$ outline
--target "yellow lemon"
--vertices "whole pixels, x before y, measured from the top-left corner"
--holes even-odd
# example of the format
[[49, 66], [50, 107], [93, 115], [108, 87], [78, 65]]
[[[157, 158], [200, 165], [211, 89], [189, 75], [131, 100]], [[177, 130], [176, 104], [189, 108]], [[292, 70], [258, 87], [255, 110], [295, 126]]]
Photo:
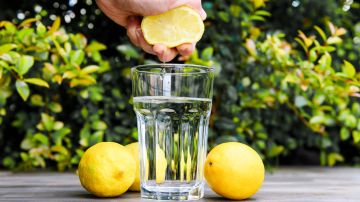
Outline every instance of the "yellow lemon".
[[[136, 174], [135, 179], [129, 190], [134, 191], [140, 191], [140, 169], [139, 148], [139, 144], [140, 143], [136, 142], [125, 146], [126, 148], [132, 155], [135, 160], [136, 164]], [[164, 152], [159, 146], [157, 146], [156, 153], [156, 160], [157, 158], [156, 167], [156, 183], [160, 183], [164, 182], [166, 173], [167, 163]], [[147, 166], [146, 169], [146, 174], [145, 178], [147, 179], [149, 170], [148, 172], [149, 167], [147, 158], [145, 156], [145, 162]]]
[[135, 175], [135, 179], [133, 183], [129, 189], [129, 190], [134, 191], [140, 191], [140, 167], [139, 150], [139, 146], [138, 142], [134, 142], [134, 143], [129, 144], [124, 147], [130, 152], [134, 159], [136, 164]]
[[175, 47], [184, 43], [194, 43], [200, 40], [203, 34], [204, 30], [204, 24], [200, 16], [197, 12], [190, 8], [186, 6], [182, 6], [158, 15], [144, 17], [141, 24], [142, 31], [144, 35], [145, 40], [150, 44], [162, 44], [168, 47]]
[[[165, 180], [166, 175], [167, 163], [164, 151], [157, 145], [156, 154], [156, 183], [158, 183], [159, 184], [164, 182]], [[146, 173], [146, 176], [148, 176], [148, 173]]]
[[227, 142], [219, 145], [212, 149], [208, 155], [205, 164], [205, 168], [204, 172], [207, 182], [212, 189], [218, 194], [229, 199], [240, 200], [248, 198], [255, 194], [261, 186], [264, 179], [265, 169], [262, 160], [255, 150], [244, 144], [236, 142]]
[[103, 142], [92, 146], [85, 152], [80, 161], [78, 169], [78, 173], [82, 186], [88, 191], [99, 197], [113, 197], [118, 196], [125, 192], [130, 187], [134, 181], [135, 177], [136, 164], [131, 154], [127, 151], [125, 147], [115, 142]]

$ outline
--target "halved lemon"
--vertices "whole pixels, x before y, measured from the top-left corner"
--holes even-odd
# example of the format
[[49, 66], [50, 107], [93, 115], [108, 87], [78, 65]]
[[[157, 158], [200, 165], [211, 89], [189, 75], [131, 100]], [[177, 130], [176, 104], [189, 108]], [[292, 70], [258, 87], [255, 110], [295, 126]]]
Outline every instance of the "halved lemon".
[[186, 6], [182, 6], [173, 9], [161, 14], [152, 16], [147, 16], [143, 18], [141, 25], [142, 30], [145, 39], [148, 43], [152, 45], [157, 44], [161, 44], [165, 45], [170, 48], [175, 47], [184, 43], [193, 43], [198, 42], [201, 38], [204, 32], [204, 24], [199, 14], [191, 8]]

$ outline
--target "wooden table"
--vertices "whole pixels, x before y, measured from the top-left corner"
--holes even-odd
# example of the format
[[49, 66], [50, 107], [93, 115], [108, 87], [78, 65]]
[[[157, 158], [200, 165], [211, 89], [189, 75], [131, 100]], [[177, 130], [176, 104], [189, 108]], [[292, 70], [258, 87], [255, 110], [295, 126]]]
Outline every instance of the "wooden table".
[[[344, 168], [296, 167], [289, 167], [285, 168], [275, 169], [273, 174], [267, 174], [264, 184], [258, 193], [250, 199], [245, 201], [258, 202], [319, 202], [325, 201], [328, 202], [338, 202], [347, 201], [360, 202], [360, 168]], [[76, 175], [72, 173], [20, 173], [0, 172], [0, 201], [83, 201], [117, 201], [124, 202], [151, 201], [149, 200], [141, 200], [138, 192], [129, 192], [117, 198], [107, 199], [100, 199], [94, 197], [82, 188]], [[206, 188], [205, 198], [199, 201], [225, 201], [225, 199], [218, 196], [208, 188]]]

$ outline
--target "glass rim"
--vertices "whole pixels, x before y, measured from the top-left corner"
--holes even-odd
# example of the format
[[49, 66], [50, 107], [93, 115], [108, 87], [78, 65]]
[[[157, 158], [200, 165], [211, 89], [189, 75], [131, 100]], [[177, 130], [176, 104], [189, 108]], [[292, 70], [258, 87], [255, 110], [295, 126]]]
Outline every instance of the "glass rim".
[[200, 65], [190, 64], [185, 64], [167, 63], [163, 64], [159, 63], [161, 64], [147, 64], [135, 66], [131, 68], [131, 72], [133, 73], [133, 72], [158, 75], [162, 74], [159, 72], [153, 72], [140, 69], [143, 68], [148, 68], [153, 69], [153, 68], [172, 67], [185, 67], [183, 66], [199, 68], [204, 71], [200, 72], [166, 72], [167, 75], [180, 75], [199, 74], [206, 74], [211, 73], [215, 71], [215, 68], [213, 67], [209, 67]]

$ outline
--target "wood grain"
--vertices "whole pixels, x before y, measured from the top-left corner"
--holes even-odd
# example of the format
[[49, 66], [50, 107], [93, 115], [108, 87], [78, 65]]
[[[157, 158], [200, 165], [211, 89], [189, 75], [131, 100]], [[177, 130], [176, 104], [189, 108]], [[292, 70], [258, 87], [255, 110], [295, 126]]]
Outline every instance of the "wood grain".
[[[277, 169], [271, 174], [267, 174], [264, 184], [258, 193], [250, 199], [244, 201], [269, 202], [325, 202], [360, 201], [360, 168], [346, 168], [348, 167], [336, 168], [304, 167], [289, 167]], [[107, 199], [101, 199], [93, 197], [82, 188], [76, 175], [72, 173], [53, 173], [49, 172], [45, 173], [22, 173], [0, 172], [0, 201], [112, 201], [131, 202], [144, 201], [148, 202], [152, 200], [140, 200], [140, 195], [136, 192], [129, 192], [117, 198]], [[206, 188], [205, 198], [199, 201], [226, 201], [225, 199], [218, 196], [208, 188]]]

